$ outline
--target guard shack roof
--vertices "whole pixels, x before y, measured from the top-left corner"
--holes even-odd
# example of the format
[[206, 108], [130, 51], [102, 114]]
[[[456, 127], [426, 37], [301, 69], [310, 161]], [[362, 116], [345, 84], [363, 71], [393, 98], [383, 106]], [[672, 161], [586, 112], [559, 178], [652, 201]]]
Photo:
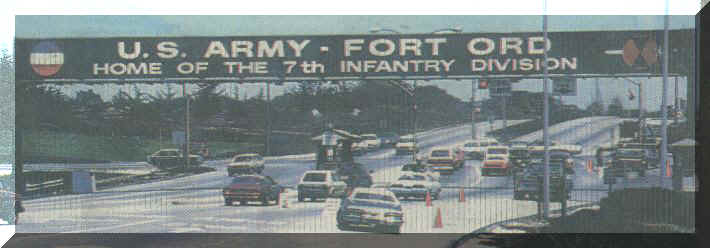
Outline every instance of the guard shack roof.
[[[358, 142], [362, 140], [362, 137], [358, 135], [353, 134], [344, 130], [336, 129], [332, 129], [338, 141], [343, 140], [350, 140], [353, 142]], [[314, 142], [318, 142], [322, 141], [323, 137], [323, 134], [316, 136], [311, 139]]]

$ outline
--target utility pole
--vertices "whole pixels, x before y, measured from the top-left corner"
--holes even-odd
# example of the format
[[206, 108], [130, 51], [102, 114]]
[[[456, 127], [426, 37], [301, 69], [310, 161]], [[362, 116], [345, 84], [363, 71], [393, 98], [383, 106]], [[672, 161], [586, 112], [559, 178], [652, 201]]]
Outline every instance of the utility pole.
[[185, 97], [186, 101], [185, 132], [185, 150], [183, 151], [185, 163], [185, 167], [184, 170], [185, 170], [190, 167], [190, 161], [189, 157], [190, 153], [190, 117], [190, 102], [189, 95], [187, 92], [186, 86], [186, 82], [183, 82], [183, 96]]
[[479, 81], [475, 79], [473, 80], [472, 81], [472, 94], [471, 98], [472, 106], [473, 108], [471, 114], [472, 112], [471, 122], [472, 128], [471, 133], [472, 131], [472, 139], [476, 140], [477, 136], [475, 118], [476, 112], [479, 108], [476, 104], [476, 89], [478, 86]]
[[[544, 120], [543, 136], [544, 146], [544, 174], [543, 185], [544, 189], [543, 196], [543, 215], [544, 219], [549, 219], [549, 206], [550, 202], [549, 189], [550, 170], [549, 165], [549, 138], [548, 131], [549, 121], [548, 76], [547, 60], [548, 58], [547, 49], [543, 49], [544, 56], [543, 69], [544, 112], [543, 116]], [[547, 14], [543, 15], [543, 35], [545, 43], [545, 48], [547, 47], [548, 33]]]
[[[669, 17], [668, 12], [664, 17], [664, 42], [662, 52], [663, 50], [663, 82], [662, 101], [661, 105], [662, 119], [661, 136], [662, 140], [661, 149], [661, 161], [659, 173], [659, 186], [664, 188], [663, 178], [666, 173], [667, 149], [667, 103], [668, 79], [668, 73], [669, 49], [669, 30], [668, 32], [669, 24]], [[666, 3], [666, 13], [668, 10], [668, 3]]]
[[[413, 136], [415, 142], [414, 143], [417, 148], [419, 148], [419, 146], [417, 136], [418, 127], [417, 124], [417, 103], [416, 96], [417, 80], [414, 80], [413, 83], [412, 97], [413, 101], [413, 117], [414, 121], [413, 122], [414, 132]], [[413, 152], [414, 160], [415, 162], [417, 158], [417, 152]]]
[[267, 90], [266, 105], [266, 116], [265, 121], [266, 119], [265, 132], [265, 156], [269, 156], [270, 154], [270, 146], [271, 124], [271, 115], [270, 111], [271, 111], [270, 107], [271, 103], [270, 94], [270, 84], [267, 80], [266, 85]]
[[674, 79], [675, 88], [674, 91], [674, 123], [677, 124], [678, 122], [679, 105], [678, 94], [678, 76], [675, 76]]

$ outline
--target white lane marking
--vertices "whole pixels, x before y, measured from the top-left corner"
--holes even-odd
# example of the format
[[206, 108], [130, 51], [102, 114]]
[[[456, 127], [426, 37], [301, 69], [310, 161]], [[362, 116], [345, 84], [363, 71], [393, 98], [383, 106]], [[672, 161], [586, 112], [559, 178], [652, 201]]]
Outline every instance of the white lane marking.
[[160, 220], [148, 220], [146, 221], [145, 221], [134, 223], [120, 225], [104, 227], [101, 227], [89, 229], [80, 230], [76, 231], [62, 232], [63, 233], [85, 233], [103, 231], [133, 226], [142, 225], [157, 222]]

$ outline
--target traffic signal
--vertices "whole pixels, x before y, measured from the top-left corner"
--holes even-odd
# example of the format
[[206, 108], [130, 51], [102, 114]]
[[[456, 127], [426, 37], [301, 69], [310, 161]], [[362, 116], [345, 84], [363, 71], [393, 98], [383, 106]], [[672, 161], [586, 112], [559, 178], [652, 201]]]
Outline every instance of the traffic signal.
[[675, 114], [675, 110], [673, 106], [671, 105], [667, 105], [667, 116], [669, 117], [673, 117]]
[[488, 87], [488, 81], [484, 80], [480, 80], [478, 85], [478, 89], [487, 89]]

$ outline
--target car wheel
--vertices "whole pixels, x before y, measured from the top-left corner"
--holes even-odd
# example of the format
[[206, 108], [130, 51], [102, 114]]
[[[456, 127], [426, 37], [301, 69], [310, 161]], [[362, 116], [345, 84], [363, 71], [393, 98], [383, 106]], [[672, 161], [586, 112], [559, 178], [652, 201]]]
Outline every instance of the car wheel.
[[225, 206], [232, 206], [233, 204], [232, 200], [225, 199]]
[[299, 192], [298, 195], [298, 200], [299, 202], [303, 202], [305, 199], [305, 198], [302, 193]]

